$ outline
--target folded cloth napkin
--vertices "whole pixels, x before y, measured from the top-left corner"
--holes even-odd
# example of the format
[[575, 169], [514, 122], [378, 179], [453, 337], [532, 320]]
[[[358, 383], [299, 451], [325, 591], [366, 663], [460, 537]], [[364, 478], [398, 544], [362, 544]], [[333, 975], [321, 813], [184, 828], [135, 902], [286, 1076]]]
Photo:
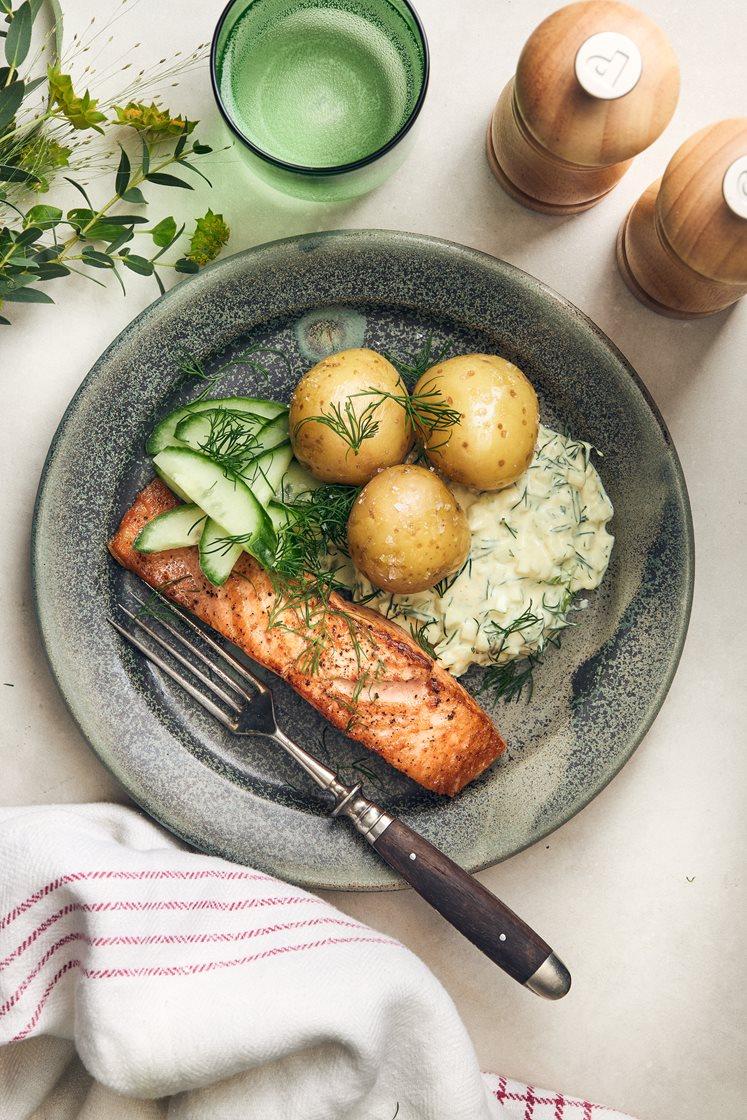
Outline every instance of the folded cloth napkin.
[[534, 1120], [614, 1120], [619, 1114], [480, 1072], [468, 1036], [448, 995], [424, 965], [399, 943], [349, 918], [319, 898], [260, 873], [187, 850], [136, 811], [121, 806], [93, 805], [0, 809], [0, 1044], [0, 1096], [0, 1120], [265, 1120], [486, 1120], [530, 1117]]

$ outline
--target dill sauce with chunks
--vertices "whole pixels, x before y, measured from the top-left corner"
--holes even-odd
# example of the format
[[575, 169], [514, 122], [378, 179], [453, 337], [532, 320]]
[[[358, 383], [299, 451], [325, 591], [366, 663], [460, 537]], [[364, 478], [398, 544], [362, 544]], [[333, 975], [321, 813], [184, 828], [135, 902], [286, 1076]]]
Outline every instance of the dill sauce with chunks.
[[590, 458], [591, 446], [540, 426], [537, 451], [529, 468], [515, 483], [500, 491], [476, 492], [452, 483], [451, 488], [468, 517], [472, 540], [470, 556], [461, 573], [425, 592], [407, 595], [379, 593], [357, 572], [351, 579], [353, 594], [409, 630], [455, 677], [463, 674], [471, 664], [496, 665], [538, 653], [568, 622], [572, 596], [577, 591], [594, 589], [601, 583], [607, 568], [614, 539], [605, 528], [614, 511]]

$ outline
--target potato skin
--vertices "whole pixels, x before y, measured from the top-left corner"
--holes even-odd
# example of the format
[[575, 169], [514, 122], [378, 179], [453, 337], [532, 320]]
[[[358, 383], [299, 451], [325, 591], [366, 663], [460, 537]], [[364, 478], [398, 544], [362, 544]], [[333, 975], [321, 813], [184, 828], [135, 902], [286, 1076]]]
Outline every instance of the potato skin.
[[472, 354], [452, 358], [433, 366], [421, 376], [412, 394], [440, 390], [447, 405], [462, 413], [462, 419], [447, 432], [420, 432], [429, 461], [449, 478], [478, 490], [498, 490], [514, 482], [528, 467], [532, 460], [538, 434], [539, 408], [534, 388], [520, 369], [502, 357], [488, 354]]
[[[326, 425], [310, 418], [329, 413], [331, 404], [343, 410], [349, 398], [370, 388], [403, 395], [406, 390], [394, 366], [383, 356], [369, 349], [360, 348], [345, 350], [321, 360], [302, 377], [292, 396], [289, 419], [291, 439], [295, 456], [315, 477], [327, 482], [363, 485], [380, 469], [399, 463], [406, 457], [413, 440], [411, 426], [402, 407], [394, 401], [382, 400], [372, 418], [380, 425], [375, 435], [362, 441], [357, 452], [339, 435]], [[375, 398], [362, 396], [351, 402], [358, 417]]]
[[348, 523], [348, 545], [353, 562], [375, 587], [392, 592], [409, 593], [426, 590], [459, 569], [467, 558], [471, 539], [467, 518], [449, 489], [434, 472], [423, 467], [405, 464], [388, 468], [377, 474], [364, 488], [354, 504]]

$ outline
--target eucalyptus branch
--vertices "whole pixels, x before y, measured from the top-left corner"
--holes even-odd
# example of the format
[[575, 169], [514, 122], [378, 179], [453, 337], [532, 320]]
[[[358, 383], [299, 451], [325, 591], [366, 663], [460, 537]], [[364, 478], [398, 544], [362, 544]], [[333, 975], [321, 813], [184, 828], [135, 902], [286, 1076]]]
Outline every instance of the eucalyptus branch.
[[[5, 21], [5, 66], [0, 66], [0, 218], [6, 209], [5, 225], [0, 225], [0, 303], [54, 302], [40, 285], [75, 272], [101, 284], [91, 270], [110, 270], [124, 289], [120, 269], [155, 278], [161, 292], [165, 289], [158, 270], [166, 268], [189, 274], [217, 256], [230, 237], [222, 216], [209, 211], [197, 219], [188, 241], [174, 261], [162, 258], [186, 233], [170, 215], [151, 226], [139, 208], [147, 203], [142, 189], [152, 185], [193, 190], [190, 180], [172, 173], [176, 168], [209, 181], [193, 161], [212, 151], [192, 136], [196, 124], [158, 103], [131, 100], [151, 84], [142, 69], [119, 97], [103, 100], [77, 88], [70, 74], [51, 61], [43, 73], [32, 78], [32, 72], [45, 50], [44, 43], [21, 73], [30, 51], [34, 20], [40, 9], [41, 0], [0, 0], [0, 28]], [[114, 160], [114, 193], [102, 204], [93, 204], [83, 184], [68, 172]], [[86, 204], [64, 211], [61, 207], [37, 200], [61, 176], [79, 192]], [[161, 60], [160, 79], [193, 67], [202, 56], [206, 45], [202, 44], [178, 61]], [[84, 34], [73, 38], [73, 56], [64, 65], [89, 52], [97, 37], [92, 30], [95, 15]], [[149, 235], [155, 247], [151, 256], [133, 253], [129, 246], [136, 232]], [[91, 146], [97, 136], [117, 138], [114, 154]], [[119, 18], [130, 0], [122, 0], [119, 12], [103, 28]], [[38, 89], [43, 97], [32, 108], [30, 97]], [[93, 58], [82, 73], [93, 77]], [[131, 152], [138, 142], [138, 159]]]

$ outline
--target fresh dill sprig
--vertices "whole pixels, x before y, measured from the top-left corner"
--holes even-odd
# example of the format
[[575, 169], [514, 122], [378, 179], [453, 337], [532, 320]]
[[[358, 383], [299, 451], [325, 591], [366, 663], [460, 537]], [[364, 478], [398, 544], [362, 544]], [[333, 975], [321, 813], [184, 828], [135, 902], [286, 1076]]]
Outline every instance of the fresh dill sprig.
[[[385, 401], [389, 400], [401, 407], [405, 413], [410, 429], [428, 441], [428, 449], [433, 450], [445, 445], [450, 437], [452, 428], [461, 421], [462, 414], [450, 406], [434, 381], [427, 383], [418, 393], [394, 393], [370, 387], [366, 390], [354, 395], [354, 397], [365, 396], [377, 398], [376, 408]], [[432, 444], [430, 440], [433, 435], [442, 432], [448, 433], [447, 438], [438, 444]]]
[[[355, 410], [352, 397], [348, 397], [343, 406], [332, 402], [326, 410], [317, 415], [303, 418], [295, 427], [294, 436], [307, 424], [314, 422], [326, 426], [348, 445], [354, 454], [358, 453], [364, 441], [372, 438], [378, 433], [380, 425], [374, 417], [374, 413], [381, 403], [381, 399], [370, 402], [360, 413]], [[360, 396], [369, 394], [354, 394]]]
[[360, 491], [358, 487], [340, 484], [326, 483], [290, 502], [281, 504], [287, 516], [287, 524], [278, 531], [278, 549], [273, 567], [275, 574], [287, 578], [303, 578], [307, 581], [317, 573], [327, 573], [326, 558], [331, 548], [347, 556], [347, 523], [354, 503]]
[[185, 351], [179, 359], [177, 365], [180, 372], [179, 384], [193, 380], [201, 382], [202, 386], [195, 400], [200, 400], [207, 397], [220, 378], [221, 372], [209, 374], [205, 368], [203, 361], [196, 356]]
[[309, 675], [316, 673], [329, 640], [330, 626], [337, 620], [343, 622], [351, 639], [359, 670], [364, 657], [356, 620], [333, 595], [347, 589], [338, 577], [339, 567], [330, 566], [329, 551], [347, 552], [346, 530], [350, 511], [359, 491], [358, 487], [334, 484], [324, 484], [291, 502], [282, 504], [287, 519], [285, 525], [279, 529], [277, 549], [268, 571], [276, 598], [269, 615], [269, 627], [279, 627], [302, 638], [303, 647], [298, 660], [300, 670]]
[[524, 692], [527, 691], [527, 699], [531, 699], [533, 688], [533, 673], [540, 661], [539, 654], [534, 653], [523, 659], [509, 661], [496, 665], [492, 665], [487, 668], [479, 686], [479, 693], [490, 691], [498, 698], [507, 702], [518, 701]]
[[248, 411], [230, 410], [221, 408], [207, 410], [199, 415], [208, 422], [208, 430], [199, 445], [200, 449], [211, 458], [224, 470], [243, 478], [247, 477], [250, 467], [254, 466], [253, 477], [256, 476], [256, 460], [260, 445], [258, 432], [264, 418]]
[[188, 351], [183, 351], [179, 356], [177, 364], [181, 376], [178, 383], [194, 380], [202, 382], [202, 387], [195, 400], [205, 399], [230, 367], [245, 365], [268, 380], [272, 378], [272, 371], [266, 363], [260, 360], [259, 355], [267, 355], [278, 358], [284, 363], [289, 373], [293, 373], [290, 358], [279, 349], [254, 344], [241, 351], [222, 365], [213, 373], [208, 373], [202, 360]]
[[420, 377], [432, 367], [445, 360], [453, 348], [453, 343], [449, 341], [445, 342], [439, 351], [434, 350], [434, 336], [430, 332], [426, 337], [419, 351], [411, 358], [407, 358], [385, 351], [380, 351], [398, 371], [408, 386], [414, 385]]

